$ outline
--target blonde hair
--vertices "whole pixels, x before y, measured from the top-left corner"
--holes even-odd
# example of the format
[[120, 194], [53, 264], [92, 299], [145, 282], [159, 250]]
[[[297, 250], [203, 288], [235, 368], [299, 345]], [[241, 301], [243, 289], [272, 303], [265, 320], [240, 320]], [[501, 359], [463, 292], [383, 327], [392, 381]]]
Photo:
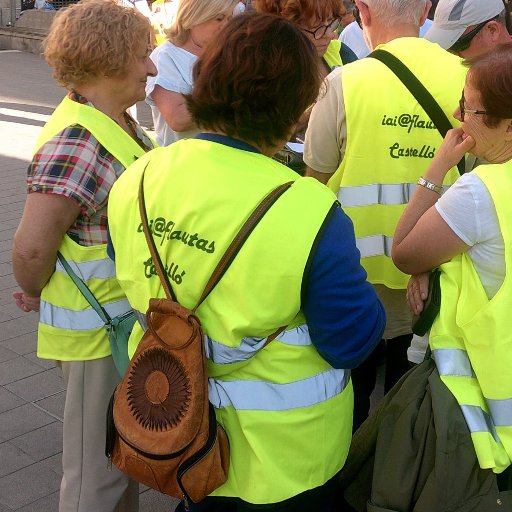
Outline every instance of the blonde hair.
[[238, 0], [173, 0], [173, 6], [172, 21], [169, 27], [165, 31], [167, 37], [174, 45], [181, 46], [188, 40], [190, 29], [199, 24], [213, 19], [220, 14], [228, 11], [232, 11]]
[[44, 55], [47, 62], [54, 69], [53, 76], [60, 84], [69, 89], [89, 82], [96, 77], [102, 75], [117, 76], [127, 71], [143, 45], [149, 45], [152, 29], [148, 20], [135, 9], [121, 6], [112, 0], [82, 0], [78, 3], [68, 6], [57, 13], [51, 26], [50, 31], [44, 42]]

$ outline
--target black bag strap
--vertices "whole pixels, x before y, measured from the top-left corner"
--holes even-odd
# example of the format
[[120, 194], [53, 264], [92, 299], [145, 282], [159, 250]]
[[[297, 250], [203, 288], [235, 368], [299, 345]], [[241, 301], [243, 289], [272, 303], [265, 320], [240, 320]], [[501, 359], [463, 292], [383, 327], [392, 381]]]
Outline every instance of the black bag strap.
[[[211, 292], [217, 284], [236, 256], [244, 243], [252, 231], [270, 208], [284, 192], [290, 188], [293, 182], [287, 182], [273, 189], [260, 203], [242, 226], [215, 268], [202, 293], [196, 305], [192, 311], [196, 311], [201, 304]], [[155, 266], [159, 277], [167, 297], [169, 299], [177, 302], [176, 296], [173, 290], [159, 254], [156, 247], [148, 225], [148, 221], [144, 198], [144, 180], [145, 168], [141, 177], [139, 188], [139, 209], [142, 221], [145, 237]]]
[[[396, 75], [415, 98], [425, 111], [435, 125], [443, 138], [444, 138], [448, 130], [454, 128], [445, 113], [431, 94], [425, 87], [404, 63], [388, 51], [381, 49], [373, 51], [369, 56], [378, 60], [384, 64]], [[465, 161], [464, 157], [458, 162], [457, 167], [460, 175], [465, 174]]]

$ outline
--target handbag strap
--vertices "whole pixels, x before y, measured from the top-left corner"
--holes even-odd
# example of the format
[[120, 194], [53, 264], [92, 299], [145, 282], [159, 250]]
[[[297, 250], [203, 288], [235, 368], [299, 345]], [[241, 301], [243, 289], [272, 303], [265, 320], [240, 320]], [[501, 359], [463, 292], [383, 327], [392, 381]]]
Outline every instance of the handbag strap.
[[[196, 305], [192, 310], [195, 312], [201, 304], [212, 291], [228, 268], [252, 231], [270, 208], [285, 191], [290, 188], [293, 182], [287, 182], [273, 189], [260, 203], [242, 226], [222, 257], [216, 267], [206, 285]], [[177, 302], [176, 297], [164, 268], [148, 226], [148, 221], [144, 198], [144, 178], [145, 170], [144, 168], [139, 186], [139, 208], [144, 232], [149, 249], [159, 277], [167, 297], [167, 298]]]
[[100, 317], [105, 324], [111, 324], [111, 318], [82, 279], [73, 271], [71, 267], [61, 253], [57, 251], [57, 256], [58, 260], [74, 283], [87, 301]]
[[[405, 64], [395, 56], [386, 50], [379, 49], [374, 51], [368, 56], [378, 60], [384, 64], [396, 75], [415, 98], [425, 111], [435, 125], [443, 138], [444, 138], [448, 130], [454, 128], [445, 113], [431, 94]], [[465, 164], [464, 157], [458, 162], [457, 167], [460, 175], [465, 174]]]

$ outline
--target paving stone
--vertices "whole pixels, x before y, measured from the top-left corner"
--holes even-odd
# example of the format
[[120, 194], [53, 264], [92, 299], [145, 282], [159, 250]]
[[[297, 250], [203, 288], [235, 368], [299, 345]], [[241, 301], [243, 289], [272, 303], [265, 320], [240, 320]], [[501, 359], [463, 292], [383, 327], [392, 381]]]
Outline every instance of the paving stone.
[[19, 354], [7, 348], [2, 345], [0, 345], [0, 363], [3, 362], [19, 357]]
[[[38, 322], [38, 314], [34, 313], [27, 313], [25, 316], [3, 322], [0, 335], [0, 341], [6, 340], [21, 335], [36, 331]], [[11, 298], [12, 302], [12, 292], [10, 292]], [[20, 288], [14, 288], [15, 291]]]
[[8, 314], [13, 318], [20, 318], [28, 316], [37, 316], [37, 313], [27, 313], [21, 310], [16, 304], [13, 299], [8, 303], [0, 306], [0, 310], [4, 313]]
[[[31, 333], [24, 334], [20, 336], [12, 337], [1, 342], [1, 346], [5, 347], [14, 352], [20, 355], [27, 355], [35, 352], [37, 344], [37, 332], [29, 332]], [[0, 340], [1, 338], [1, 329], [0, 331]]]
[[[14, 510], [17, 510], [30, 504], [34, 504], [35, 501], [45, 498], [54, 493], [60, 488], [60, 477], [51, 471], [45, 471], [45, 465], [39, 462], [3, 477], [0, 480], [0, 502]], [[54, 507], [53, 511], [57, 510]]]
[[61, 421], [63, 421], [65, 398], [66, 392], [65, 390], [60, 392], [46, 398], [34, 402], [34, 405], [41, 408], [44, 411], [52, 415]]
[[25, 358], [38, 365], [45, 369], [51, 369], [56, 367], [56, 363], [55, 360], [51, 359], [43, 359], [38, 357], [36, 352], [35, 351], [28, 354], [24, 355]]
[[59, 498], [59, 491], [53, 493], [23, 507], [17, 510], [17, 512], [55, 512], [58, 510]]
[[43, 460], [44, 465], [50, 469], [55, 473], [60, 476], [62, 476], [63, 472], [62, 467], [62, 452], [60, 452], [56, 454]]
[[[9, 261], [4, 263], [0, 263], [0, 276], [2, 276], [13, 273], [12, 272], [12, 266]], [[4, 223], [5, 222], [2, 215], [2, 223]]]
[[0, 385], [6, 385], [44, 371], [44, 369], [28, 360], [22, 356], [18, 356], [17, 358], [0, 363]]
[[[6, 219], [2, 214], [2, 223], [0, 227], [0, 231], [7, 231], [7, 230], [11, 231], [13, 235], [14, 235], [14, 231], [12, 231], [14, 229], [15, 231], [17, 227], [20, 222], [20, 220], [16, 218], [10, 219]], [[7, 194], [11, 192], [8, 190], [3, 192]], [[11, 238], [12, 240], [12, 235]]]
[[[0, 289], [2, 289], [11, 288], [17, 284], [13, 275], [12, 274], [8, 274], [0, 277]], [[2, 236], [2, 232], [0, 232], [0, 241], [4, 240], [3, 239]]]
[[154, 490], [150, 489], [140, 494], [139, 498], [140, 508], [140, 512], [151, 512], [174, 511], [176, 507], [179, 503], [178, 499], [165, 495]]
[[18, 447], [10, 442], [5, 442], [0, 444], [0, 460], [3, 462], [0, 466], [0, 477], [4, 476], [19, 470], [36, 462], [36, 460]]
[[[4, 306], [6, 304], [14, 304], [14, 300], [12, 297], [13, 292], [15, 292], [19, 291], [20, 287], [17, 285], [11, 288], [7, 288], [4, 290], [0, 290], [0, 306]], [[0, 255], [0, 259], [1, 261], [2, 254], [1, 252]]]
[[26, 404], [21, 406], [4, 412], [0, 414], [0, 442], [7, 441], [48, 424], [55, 422], [55, 418], [46, 413], [32, 404]]
[[62, 451], [62, 424], [59, 420], [10, 440], [13, 445], [18, 448], [31, 457], [35, 461], [41, 461]]
[[[52, 368], [52, 369], [44, 371], [16, 381], [12, 383], [5, 385], [6, 389], [26, 400], [27, 402], [31, 402], [45, 398], [65, 389], [64, 381], [60, 369]], [[37, 365], [30, 364], [37, 367], [40, 372], [42, 368]]]
[[2, 323], [13, 319], [13, 317], [7, 314], [3, 311], [0, 310], [0, 324]]
[[[5, 220], [15, 220], [19, 223], [21, 217], [22, 209], [22, 208], [19, 209], [10, 207], [7, 211], [2, 213], [1, 216], [2, 222]], [[2, 185], [4, 181], [4, 178], [2, 178]]]
[[0, 386], [0, 413], [19, 407], [25, 404], [24, 400], [10, 392], [4, 388]]

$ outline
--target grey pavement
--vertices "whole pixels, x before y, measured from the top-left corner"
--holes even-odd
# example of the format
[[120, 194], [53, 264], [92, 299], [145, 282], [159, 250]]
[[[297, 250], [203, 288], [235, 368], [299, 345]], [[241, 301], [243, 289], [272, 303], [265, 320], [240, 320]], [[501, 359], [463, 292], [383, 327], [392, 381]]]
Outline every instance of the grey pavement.
[[[65, 388], [61, 373], [53, 361], [36, 358], [36, 339], [37, 317], [35, 313], [26, 314], [18, 310], [11, 298], [12, 292], [18, 290], [11, 269], [11, 247], [13, 235], [21, 216], [25, 198], [26, 171], [38, 133], [65, 93], [52, 79], [51, 71], [42, 58], [33, 54], [14, 51], [0, 51], [0, 512], [54, 512], [58, 510], [58, 492], [61, 478], [62, 422]], [[141, 512], [173, 511], [177, 501], [150, 489], [141, 488]], [[138, 104], [139, 118], [143, 126], [149, 126], [151, 117], [147, 105]]]

